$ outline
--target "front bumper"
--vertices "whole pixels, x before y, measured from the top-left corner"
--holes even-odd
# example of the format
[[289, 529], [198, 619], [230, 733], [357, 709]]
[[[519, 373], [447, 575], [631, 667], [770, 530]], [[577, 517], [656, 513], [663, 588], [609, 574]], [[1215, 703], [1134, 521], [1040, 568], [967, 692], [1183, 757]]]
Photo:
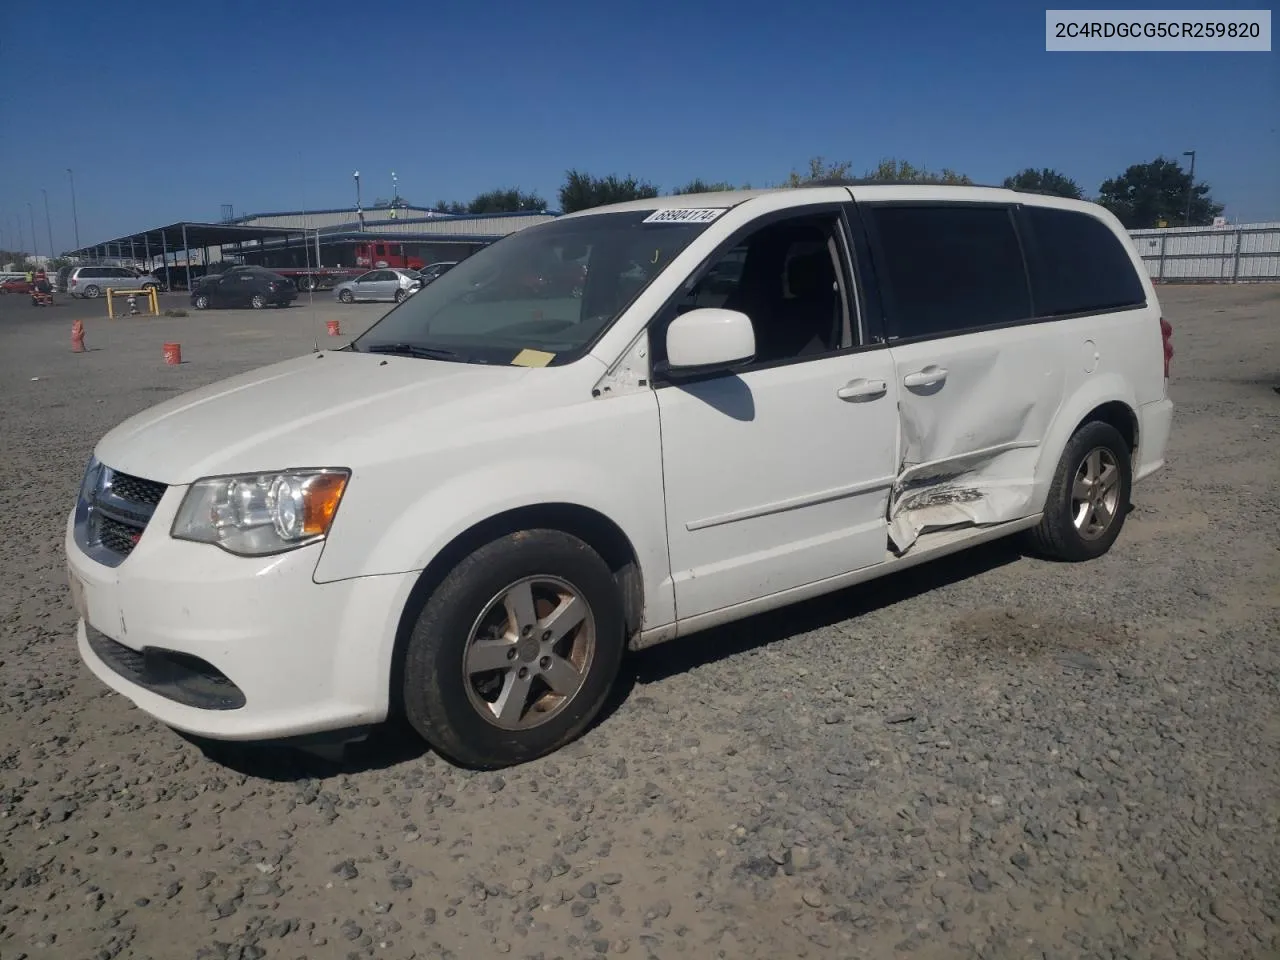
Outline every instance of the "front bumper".
[[216, 547], [171, 539], [167, 532], [186, 487], [169, 488], [135, 548], [116, 568], [92, 560], [74, 540], [73, 517], [68, 519], [65, 546], [72, 597], [78, 614], [77, 639], [80, 656], [99, 680], [166, 725], [202, 737], [229, 740], [271, 740], [377, 724], [387, 717], [391, 661], [400, 615], [416, 577], [412, 574], [364, 577], [320, 585], [312, 580], [321, 545], [263, 558], [238, 558]]

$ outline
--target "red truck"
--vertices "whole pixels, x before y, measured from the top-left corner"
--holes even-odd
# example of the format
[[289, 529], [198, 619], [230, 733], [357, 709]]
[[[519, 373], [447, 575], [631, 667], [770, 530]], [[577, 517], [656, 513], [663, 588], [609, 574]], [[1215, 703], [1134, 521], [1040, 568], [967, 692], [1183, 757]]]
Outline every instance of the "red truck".
[[368, 270], [392, 267], [421, 270], [427, 263], [420, 257], [406, 253], [403, 243], [382, 243], [362, 243], [355, 246], [356, 268], [338, 267], [329, 268], [319, 267], [308, 268], [300, 267], [271, 267], [271, 271], [292, 279], [300, 291], [319, 289], [329, 289], [344, 281], [360, 275]]
[[355, 249], [357, 266], [369, 269], [394, 267], [419, 270], [427, 264], [421, 257], [405, 254], [404, 245], [400, 243], [364, 243], [357, 245]]

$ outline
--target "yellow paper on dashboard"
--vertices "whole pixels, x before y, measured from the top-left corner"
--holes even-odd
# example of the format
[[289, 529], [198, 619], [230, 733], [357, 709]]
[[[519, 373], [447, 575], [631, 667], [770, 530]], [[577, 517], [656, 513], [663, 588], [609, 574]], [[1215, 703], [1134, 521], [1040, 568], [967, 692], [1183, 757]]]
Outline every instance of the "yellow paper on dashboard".
[[556, 354], [530, 349], [524, 349], [511, 361], [512, 365], [531, 367], [546, 367], [554, 358]]

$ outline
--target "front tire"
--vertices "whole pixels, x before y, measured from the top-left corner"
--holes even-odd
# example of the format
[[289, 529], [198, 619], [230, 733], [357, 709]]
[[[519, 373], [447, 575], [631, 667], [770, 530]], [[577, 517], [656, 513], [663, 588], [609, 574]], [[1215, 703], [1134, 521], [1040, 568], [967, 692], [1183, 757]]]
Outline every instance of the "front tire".
[[351, 304], [354, 300], [354, 296], [350, 290], [344, 290], [339, 293], [338, 299], [345, 304]]
[[1121, 532], [1130, 503], [1132, 472], [1130, 448], [1122, 435], [1108, 423], [1093, 421], [1081, 427], [1068, 442], [1054, 475], [1041, 522], [1030, 534], [1033, 549], [1047, 558], [1070, 562], [1078, 562], [1096, 559], [1109, 551]]
[[193, 306], [198, 310], [206, 310], [209, 306], [209, 298], [205, 295], [197, 295], [193, 300]]
[[583, 541], [557, 530], [531, 530], [508, 535], [478, 548], [454, 567], [423, 605], [408, 641], [403, 670], [403, 702], [409, 724], [439, 753], [462, 767], [493, 769], [526, 762], [554, 752], [580, 735], [600, 711], [619, 670], [625, 644], [625, 619], [618, 586], [607, 564]]

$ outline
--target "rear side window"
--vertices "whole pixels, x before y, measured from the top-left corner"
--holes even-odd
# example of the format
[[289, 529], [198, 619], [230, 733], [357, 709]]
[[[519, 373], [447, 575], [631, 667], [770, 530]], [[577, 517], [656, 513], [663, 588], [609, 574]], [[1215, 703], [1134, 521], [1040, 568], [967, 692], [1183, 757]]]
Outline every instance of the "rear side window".
[[865, 208], [875, 250], [875, 266], [886, 309], [886, 328], [890, 339], [944, 336], [982, 327], [1019, 322], [1031, 318], [1031, 298], [1023, 256], [1010, 208], [996, 205], [872, 205]]
[[1032, 258], [1032, 279], [1037, 313], [1043, 316], [1056, 316], [1130, 307], [1145, 304], [1146, 294], [1127, 251], [1113, 231], [1098, 218], [1076, 211], [1030, 206], [1023, 208], [1023, 215], [1034, 240], [1035, 254]]

